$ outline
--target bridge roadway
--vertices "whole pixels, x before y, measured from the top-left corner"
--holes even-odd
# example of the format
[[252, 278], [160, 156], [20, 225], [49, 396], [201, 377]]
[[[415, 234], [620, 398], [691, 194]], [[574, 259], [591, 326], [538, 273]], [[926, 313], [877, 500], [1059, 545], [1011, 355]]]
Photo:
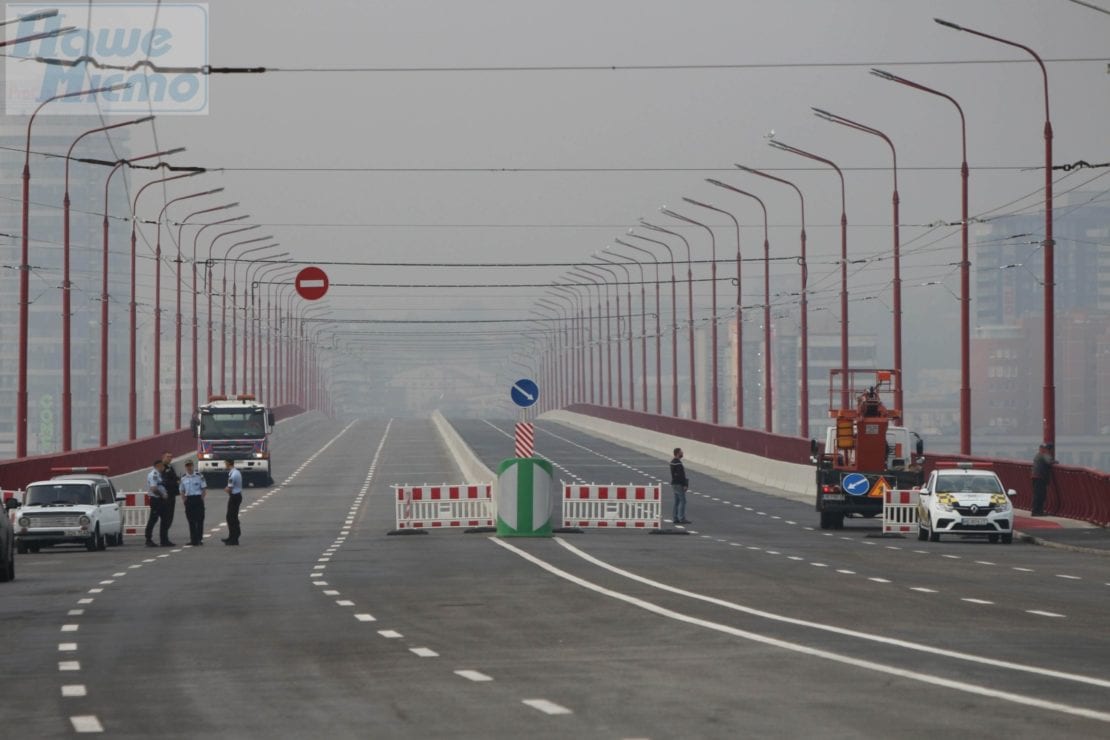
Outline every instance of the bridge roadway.
[[[1032, 546], [878, 538], [875, 521], [853, 521], [841, 533], [814, 530], [811, 507], [718, 482], [693, 470], [687, 537], [601, 530], [540, 540], [501, 540], [454, 530], [409, 537], [386, 537], [394, 519], [388, 484], [451, 481], [458, 475], [427, 421], [338, 423], [312, 414], [280, 425], [274, 441], [278, 486], [246, 492], [241, 548], [222, 547], [218, 528], [203, 548], [147, 549], [133, 536], [124, 547], [96, 554], [58, 548], [20, 557], [17, 580], [0, 588], [0, 620], [6, 640], [0, 736], [68, 737], [81, 728], [119, 737], [227, 737], [552, 738], [921, 737], [966, 733], [979, 726], [1006, 737], [1088, 738], [1110, 734], [1110, 637], [1105, 617], [1110, 577], [1105, 558]], [[559, 426], [539, 423], [536, 449], [556, 462], [563, 479], [624, 482], [665, 476], [666, 463]], [[455, 421], [461, 434], [490, 467], [510, 453], [511, 421]], [[210, 493], [206, 528], [223, 520], [223, 493]], [[172, 537], [184, 541], [185, 519], [179, 510]]]

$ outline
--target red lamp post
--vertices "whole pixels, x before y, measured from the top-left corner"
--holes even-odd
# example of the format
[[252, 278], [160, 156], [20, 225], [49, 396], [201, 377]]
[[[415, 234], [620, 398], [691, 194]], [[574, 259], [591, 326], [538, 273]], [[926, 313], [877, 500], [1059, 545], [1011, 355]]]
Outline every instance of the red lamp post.
[[[194, 240], [193, 256], [191, 261], [192, 269], [191, 294], [192, 302], [192, 353], [191, 357], [192, 373], [192, 410], [197, 409], [199, 404], [198, 391], [198, 317], [197, 313], [198, 289], [196, 250], [196, 240]], [[175, 428], [181, 428], [181, 334], [179, 331], [175, 355]], [[179, 265], [181, 260], [180, 251], [184, 227], [193, 218], [200, 215], [226, 210], [240, 206], [238, 202], [227, 204], [190, 213], [178, 223], [178, 255]], [[178, 323], [181, 324], [180, 305], [178, 305]]]
[[[16, 458], [27, 457], [28, 407], [28, 361], [30, 286], [29, 280], [31, 267], [29, 260], [30, 222], [30, 149], [33, 123], [41, 110], [47, 105], [58, 100], [121, 90], [131, 86], [126, 84], [88, 89], [56, 95], [46, 99], [37, 106], [29, 118], [26, 131], [25, 160], [22, 176], [22, 216], [20, 282], [18, 339], [19, 343], [16, 427]], [[0, 47], [55, 35], [60, 32], [49, 32], [9, 41], [0, 42]]]
[[[613, 240], [619, 245], [647, 255], [653, 260], [655, 271], [655, 309], [656, 383], [656, 413], [662, 415], [661, 346], [661, 322], [659, 262], [655, 255], [649, 250], [633, 245], [618, 238]], [[641, 305], [645, 307], [643, 311], [642, 322], [642, 366], [643, 404], [644, 410], [648, 411], [647, 372], [647, 341], [645, 287], [646, 282], [643, 271], [643, 263], [633, 258], [613, 251], [616, 255], [634, 262], [640, 267], [641, 275]]]
[[589, 303], [588, 291], [584, 301], [577, 288], [563, 285], [555, 284], [553, 289], [573, 298], [578, 307], [579, 321], [579, 341], [581, 348], [579, 354], [580, 367], [579, 372], [581, 386], [579, 400], [582, 402], [595, 403], [593, 355], [593, 325], [592, 308]]
[[[206, 395], [210, 397], [213, 393], [213, 349], [212, 345], [213, 323], [213, 313], [211, 284], [212, 280], [212, 248], [218, 240], [224, 237], [259, 228], [258, 224], [257, 225], [228, 230], [216, 235], [209, 244], [209, 251], [208, 258], [204, 264], [204, 291], [207, 297], [206, 344], [207, 382]], [[204, 231], [214, 226], [230, 224], [249, 218], [249, 214], [226, 219], [202, 226], [194, 236], [193, 251], [193, 264], [197, 265], [197, 249], [199, 238]], [[197, 406], [197, 375], [194, 369], [194, 410]], [[194, 323], [196, 323], [197, 315], [194, 295]], [[194, 359], [197, 355], [196, 339], [194, 335]]]
[[[252, 393], [256, 390], [251, 387], [253, 379], [252, 366], [256, 369], [255, 352], [258, 339], [255, 327], [258, 321], [255, 303], [256, 299], [256, 282], [261, 274], [285, 267], [284, 265], [272, 265], [269, 261], [288, 257], [290, 252], [281, 252], [276, 254], [268, 255], [252, 260], [247, 260], [248, 264], [245, 273], [244, 297], [245, 303], [243, 309], [244, 339], [245, 351], [242, 366], [242, 392], [247, 393]], [[251, 269], [256, 270], [254, 280], [251, 279]]]
[[[137, 210], [139, 198], [148, 187], [202, 174], [203, 170], [196, 170], [151, 181], [138, 190], [133, 201], [131, 213], [131, 252], [129, 325], [129, 439], [134, 440], [137, 436], [137, 305], [136, 287], [137, 265]], [[155, 383], [156, 389], [159, 382], [157, 375], [159, 363], [159, 344], [155, 346]], [[156, 338], [159, 334], [159, 317], [156, 309], [154, 320]], [[160, 251], [156, 256], [156, 269], [160, 279]], [[156, 280], [155, 294], [159, 293], [159, 287]]]
[[601, 327], [602, 314], [601, 297], [601, 284], [605, 284], [605, 309], [604, 313], [605, 321], [605, 364], [607, 381], [603, 383], [602, 374], [602, 356], [600, 344], [598, 349], [599, 399], [601, 395], [601, 389], [606, 389], [605, 396], [605, 403], [612, 407], [613, 401], [612, 382], [613, 378], [612, 359], [612, 321], [609, 297], [609, 284], [594, 273], [590, 273], [580, 266], [569, 273], [596, 286], [598, 293], [598, 335], [600, 343], [602, 334]]
[[108, 382], [108, 366], [109, 296], [108, 285], [109, 263], [109, 211], [108, 204], [110, 183], [113, 175], [122, 167], [143, 160], [168, 156], [185, 151], [182, 147], [115, 162], [105, 179], [104, 192], [104, 203], [102, 227], [102, 263], [100, 349], [100, 399], [99, 444], [102, 448], [108, 445], [108, 407], [109, 403]]
[[770, 145], [775, 148], [827, 164], [834, 169], [840, 178], [841, 188], [841, 296], [841, 408], [847, 409], [850, 405], [848, 382], [849, 352], [849, 326], [848, 303], [847, 270], [848, 265], [847, 244], [846, 188], [842, 170], [832, 161], [809, 152], [777, 141], [771, 141]]
[[[153, 378], [153, 434], [158, 435], [160, 431], [161, 398], [160, 391], [160, 369], [161, 365], [160, 336], [160, 318], [161, 314], [160, 301], [161, 251], [161, 223], [170, 205], [178, 202], [220, 193], [225, 189], [221, 187], [172, 199], [166, 202], [157, 219], [155, 308], [154, 337], [155, 355]], [[180, 428], [180, 409], [181, 341], [182, 328], [181, 295], [182, 278], [181, 269], [183, 262], [181, 257], [180, 240], [178, 240], [175, 263], [177, 276], [176, 295], [175, 336], [175, 430]]]
[[[614, 251], [607, 247], [606, 251], [619, 259], [636, 265], [640, 271], [641, 305], [641, 369], [642, 407], [644, 411], [648, 411], [647, 370], [647, 341], [646, 318], [647, 314], [646, 293], [646, 280], [642, 262], [635, 259]], [[631, 281], [629, 276], [629, 300], [628, 304], [630, 328], [629, 345], [630, 367], [630, 396], [632, 400], [632, 408], [635, 409], [634, 399], [635, 393], [632, 384], [632, 357], [633, 353], [632, 336]]]
[[[635, 411], [634, 345], [634, 331], [632, 317], [631, 273], [622, 263], [608, 259], [596, 252], [593, 257], [598, 260], [618, 267], [625, 273], [627, 293], [627, 312], [628, 350], [629, 408]], [[611, 271], [605, 270], [614, 275], [619, 288], [619, 278]], [[618, 360], [618, 377], [620, 372], [620, 364]], [[618, 291], [617, 302], [619, 308], [619, 289]], [[618, 359], [619, 357], [619, 335], [618, 337]], [[619, 326], [619, 309], [618, 311], [618, 330]], [[607, 269], [598, 267], [598, 269]], [[646, 367], [643, 372], [646, 373]]]
[[81, 134], [71, 143], [65, 159], [65, 187], [63, 201], [63, 223], [64, 229], [62, 302], [63, 370], [62, 395], [62, 450], [68, 453], [72, 448], [72, 404], [71, 369], [71, 289], [70, 271], [71, 233], [69, 181], [70, 165], [74, 149], [81, 140], [90, 135], [126, 126], [134, 125], [154, 120], [154, 115], [142, 118], [95, 128]]
[[902, 370], [901, 294], [900, 259], [900, 200], [897, 183], [897, 157], [896, 150], [890, 138], [880, 130], [874, 128], [817, 108], [812, 108], [819, 118], [881, 138], [889, 146], [892, 156], [893, 192], [892, 198], [893, 212], [893, 342], [894, 367], [897, 371], [894, 380], [894, 403], [897, 415], [896, 419], [900, 424], [904, 409]]
[[[262, 298], [260, 290], [258, 297], [260, 313], [259, 320], [259, 340], [256, 352], [257, 360], [255, 365], [257, 378], [256, 387], [259, 398], [264, 399], [267, 405], [273, 405], [274, 390], [272, 384], [272, 377], [271, 350], [273, 343], [273, 324], [272, 309], [270, 299], [270, 286], [275, 279], [292, 277], [296, 272], [296, 268], [289, 268], [283, 265], [279, 265], [267, 270], [263, 270], [258, 277], [258, 284], [266, 287], [266, 299], [265, 309], [261, 307]], [[265, 331], [262, 330], [262, 316], [265, 316]], [[271, 383], [266, 383], [267, 375], [271, 378]], [[263, 338], [265, 338], [265, 347], [263, 347]]]
[[803, 437], [809, 437], [809, 403], [808, 346], [808, 319], [807, 286], [808, 275], [807, 260], [807, 237], [805, 227], [805, 202], [803, 193], [795, 184], [782, 178], [737, 164], [738, 169], [787, 185], [793, 189], [799, 197], [801, 222], [799, 263], [800, 269], [800, 346], [801, 361], [799, 425], [799, 434]]
[[[672, 416], [678, 418], [678, 379], [677, 332], [678, 323], [677, 314], [677, 296], [675, 263], [673, 251], [668, 244], [662, 241], [636, 234], [630, 229], [627, 233], [630, 237], [653, 243], [663, 247], [667, 251], [671, 268], [672, 318], [672, 330], [671, 334], [672, 354]], [[661, 372], [657, 374], [661, 377]]]
[[[775, 397], [775, 379], [771, 371], [770, 312], [770, 243], [767, 220], [767, 206], [759, 196], [715, 180], [706, 181], [747, 197], [759, 204], [764, 216], [764, 428], [769, 432], [774, 432], [774, 416], [773, 412]], [[720, 213], [731, 214], [715, 206], [685, 199], [689, 202]], [[737, 234], [739, 234], [739, 228], [737, 223]]]
[[[226, 251], [223, 260], [221, 296], [221, 326], [220, 377], [220, 394], [226, 394], [227, 368], [226, 360], [227, 344], [227, 263], [231, 261], [230, 254], [236, 248], [250, 244], [269, 241], [274, 237], [267, 235], [267, 236], [241, 241], [230, 245]], [[234, 365], [237, 356], [233, 352], [232, 361], [232, 393], [236, 392], [234, 388], [235, 382]], [[247, 250], [242, 254], [248, 254], [274, 245], [257, 246]], [[235, 335], [236, 325], [233, 321], [232, 327], [232, 344], [234, 345], [236, 341]], [[235, 283], [235, 275], [233, 270], [233, 292]], [[233, 296], [233, 319], [234, 321], [234, 293]], [[238, 256], [233, 266], [238, 263]]]
[[[969, 170], [967, 159], [966, 119], [961, 106], [954, 98], [940, 91], [878, 69], [871, 69], [872, 75], [943, 98], [953, 104], [960, 118], [962, 159], [961, 166], [961, 259], [960, 264], [961, 286], [960, 300], [961, 326], [961, 341], [960, 434], [960, 454], [971, 455], [971, 403], [970, 380], [970, 265], [969, 242]], [[895, 206], [895, 227], [897, 235], [897, 200]], [[896, 405], [901, 406], [896, 399]]]
[[954, 30], [962, 31], [1022, 50], [1034, 58], [1042, 72], [1045, 119], [1043, 130], [1045, 161], [1044, 171], [1045, 193], [1044, 287], [1044, 353], [1043, 422], [1043, 441], [1054, 445], [1055, 439], [1054, 328], [1054, 257], [1053, 188], [1052, 176], [1053, 164], [1053, 131], [1050, 118], [1048, 77], [1046, 67], [1040, 56], [1031, 47], [940, 19], [934, 19], [936, 23]]
[[[615, 272], [601, 266], [591, 265], [587, 267], [583, 266], [579, 268], [588, 274], [593, 274], [590, 269], [599, 270], [612, 278], [614, 298], [613, 302], [616, 310], [616, 339], [615, 343], [617, 362], [616, 376], [617, 380], [617, 408], [624, 408], [623, 397], [621, 333], [621, 326], [622, 322], [620, 306], [619, 281]], [[606, 300], [608, 308], [610, 282], [607, 278], [602, 277], [606, 287]], [[610, 372], [613, 370], [610, 363]]]
[[697, 420], [697, 412], [696, 373], [695, 362], [695, 332], [693, 312], [692, 259], [692, 251], [688, 240], [679, 233], [649, 223], [641, 219], [640, 223], [643, 227], [659, 233], [663, 233], [680, 239], [686, 247], [687, 254], [688, 312], [689, 364], [689, 373], [691, 413], [691, 419]]

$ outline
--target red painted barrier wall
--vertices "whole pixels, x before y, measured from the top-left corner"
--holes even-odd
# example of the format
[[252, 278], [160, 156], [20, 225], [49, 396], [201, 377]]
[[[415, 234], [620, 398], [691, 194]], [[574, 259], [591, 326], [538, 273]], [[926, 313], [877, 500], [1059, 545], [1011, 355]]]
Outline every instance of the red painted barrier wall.
[[[195, 440], [189, 428], [121, 443], [102, 448], [93, 448], [65, 453], [58, 453], [0, 462], [0, 489], [21, 489], [32, 482], [49, 478], [51, 467], [93, 466], [108, 466], [113, 475], [146, 468], [166, 450], [181, 455], [195, 449]], [[303, 413], [303, 409], [293, 405], [274, 408], [276, 419], [283, 419]]]
[[[809, 464], [810, 442], [805, 439], [684, 419], [679, 419], [647, 413], [586, 404], [575, 404], [565, 408], [569, 411], [642, 428], [684, 439], [712, 444], [785, 462]], [[1049, 487], [1045, 510], [1047, 514], [1086, 521], [1104, 526], [1110, 526], [1110, 474], [1086, 468], [1057, 465], [1054, 469], [1054, 481]], [[965, 461], [989, 465], [999, 476], [1006, 488], [1016, 490], [1015, 504], [1022, 509], [1031, 509], [1031, 462], [956, 455], [927, 455], [925, 469], [930, 472], [938, 461]]]

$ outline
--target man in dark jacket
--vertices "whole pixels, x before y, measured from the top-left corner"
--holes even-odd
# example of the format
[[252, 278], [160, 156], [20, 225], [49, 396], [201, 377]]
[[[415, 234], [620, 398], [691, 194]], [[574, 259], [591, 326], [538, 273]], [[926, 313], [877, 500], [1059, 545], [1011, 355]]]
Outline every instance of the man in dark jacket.
[[160, 545], [164, 547], [171, 547], [176, 546], [169, 540], [169, 531], [173, 522], [176, 500], [179, 494], [179, 476], [172, 464], [173, 456], [171, 452], [165, 452], [162, 457], [163, 464], [162, 479], [166, 491], [167, 497], [162, 503], [162, 509], [160, 527]]
[[681, 448], [675, 448], [673, 452], [674, 457], [670, 463], [672, 489], [674, 496], [673, 524], [686, 524], [691, 523], [685, 518], [686, 502], [686, 495], [689, 483], [682, 460], [683, 452]]
[[1033, 460], [1032, 473], [1032, 485], [1033, 491], [1031, 515], [1037, 517], [1044, 515], [1044, 507], [1047, 495], [1047, 487], [1052, 478], [1052, 467], [1055, 463], [1054, 454], [1054, 446], [1050, 443], [1045, 443], [1040, 446]]

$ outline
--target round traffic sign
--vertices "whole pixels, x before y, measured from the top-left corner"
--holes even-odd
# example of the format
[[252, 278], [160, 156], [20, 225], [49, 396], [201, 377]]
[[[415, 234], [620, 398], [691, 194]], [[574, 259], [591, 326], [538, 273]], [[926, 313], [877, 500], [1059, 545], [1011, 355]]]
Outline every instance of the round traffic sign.
[[317, 267], [311, 266], [303, 269], [296, 275], [295, 286], [298, 293], [304, 300], [318, 300], [326, 294], [329, 286], [329, 281], [325, 272]]
[[871, 486], [870, 482], [865, 475], [858, 473], [851, 473], [843, 476], [841, 485], [843, 490], [853, 496], [862, 496], [867, 494]]
[[538, 386], [532, 379], [518, 379], [510, 389], [510, 394], [513, 401], [516, 405], [522, 408], [526, 408], [535, 404], [539, 397], [539, 391]]

